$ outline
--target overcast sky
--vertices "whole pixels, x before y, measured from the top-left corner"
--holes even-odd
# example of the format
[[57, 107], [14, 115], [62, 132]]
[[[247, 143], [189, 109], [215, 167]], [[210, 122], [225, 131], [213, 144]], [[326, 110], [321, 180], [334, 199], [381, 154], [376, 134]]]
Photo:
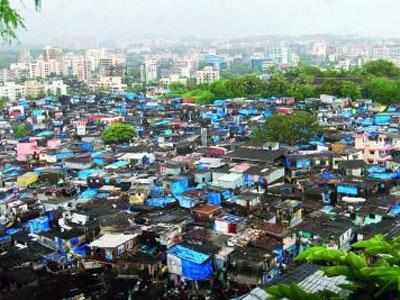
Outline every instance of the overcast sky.
[[21, 14], [26, 17], [27, 31], [20, 34], [21, 43], [35, 41], [39, 42], [64, 36], [96, 36], [97, 40], [118, 39], [128, 36], [136, 36], [153, 35], [171, 37], [190, 36], [207, 37], [240, 37], [248, 35], [279, 34], [299, 35], [320, 33], [353, 34], [388, 37], [400, 37], [399, 17], [400, 0], [42, 0], [43, 6], [41, 12], [35, 12], [32, 5], [34, 0], [11, 0], [20, 10]]

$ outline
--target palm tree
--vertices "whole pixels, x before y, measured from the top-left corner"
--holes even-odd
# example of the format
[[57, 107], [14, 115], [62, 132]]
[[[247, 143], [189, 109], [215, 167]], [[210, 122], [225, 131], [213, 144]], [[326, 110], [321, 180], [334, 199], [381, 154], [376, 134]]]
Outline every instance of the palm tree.
[[[17, 35], [16, 34], [17, 30], [21, 28], [23, 29], [25, 28], [24, 19], [20, 14], [15, 8], [10, 5], [10, 0], [0, 0], [0, 37], [2, 40], [10, 42], [16, 39]], [[41, 5], [41, 0], [34, 0], [34, 4], [36, 9], [40, 9]]]
[[[398, 299], [400, 294], [400, 237], [390, 240], [385, 239], [384, 235], [377, 235], [370, 239], [354, 243], [352, 251], [346, 251], [326, 248], [318, 246], [308, 248], [296, 258], [296, 262], [307, 263], [312, 263], [321, 265], [321, 269], [327, 277], [345, 276], [349, 283], [340, 286], [349, 291], [349, 295], [348, 299], [354, 300], [391, 299]], [[287, 299], [291, 300], [306, 299], [319, 299], [323, 300], [332, 299], [340, 299], [338, 296], [331, 293], [323, 293], [311, 294], [307, 293], [297, 286], [298, 285], [278, 285], [267, 289], [267, 292], [273, 296], [273, 299]]]

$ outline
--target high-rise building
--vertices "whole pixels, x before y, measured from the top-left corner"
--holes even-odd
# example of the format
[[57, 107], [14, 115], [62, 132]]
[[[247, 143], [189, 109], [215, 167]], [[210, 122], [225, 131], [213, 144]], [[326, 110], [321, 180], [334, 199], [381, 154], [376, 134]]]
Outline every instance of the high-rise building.
[[203, 68], [203, 69], [196, 72], [196, 80], [197, 84], [203, 84], [212, 83], [212, 82], [220, 79], [220, 71], [218, 70], [216, 70], [209, 66], [207, 66]]
[[141, 69], [141, 80], [144, 82], [149, 82], [156, 81], [158, 78], [158, 65], [156, 61], [154, 60], [146, 60], [144, 64]]
[[43, 50], [43, 60], [47, 61], [52, 60], [62, 60], [63, 56], [63, 49], [59, 48], [47, 47]]
[[29, 49], [24, 49], [26, 48], [22, 49], [21, 49], [18, 54], [17, 63], [21, 63], [26, 64], [31, 63], [32, 59], [31, 54]]

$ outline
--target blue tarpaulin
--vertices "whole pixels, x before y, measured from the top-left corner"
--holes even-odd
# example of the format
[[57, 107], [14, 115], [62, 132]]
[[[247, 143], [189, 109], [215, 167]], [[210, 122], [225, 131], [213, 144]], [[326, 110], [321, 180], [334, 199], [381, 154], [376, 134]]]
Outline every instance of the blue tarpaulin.
[[151, 197], [154, 198], [158, 198], [162, 196], [163, 194], [163, 188], [160, 186], [157, 185], [153, 186], [150, 192]]
[[175, 197], [178, 201], [180, 206], [184, 208], [193, 208], [196, 204], [197, 203], [193, 198], [181, 195], [175, 195]]
[[187, 177], [183, 177], [175, 181], [171, 184], [171, 192], [174, 194], [179, 194], [183, 193], [187, 191], [189, 185]]
[[391, 116], [387, 115], [384, 115], [378, 114], [376, 115], [375, 115], [374, 119], [374, 123], [377, 125], [385, 125], [390, 123], [391, 121]]
[[80, 194], [80, 198], [83, 199], [90, 199], [95, 197], [97, 193], [97, 189], [93, 188], [89, 188], [87, 189]]
[[108, 169], [118, 169], [123, 168], [129, 165], [129, 161], [127, 160], [120, 160], [118, 161], [117, 161], [111, 164], [106, 166], [105, 168]]
[[303, 159], [301, 159], [296, 161], [296, 168], [302, 169], [309, 168], [311, 165], [311, 161], [309, 160]]
[[163, 208], [171, 204], [176, 202], [176, 199], [175, 199], [171, 197], [164, 197], [160, 198], [151, 198], [146, 200], [145, 203], [147, 205], [153, 207]]
[[370, 166], [372, 167], [368, 167], [368, 173], [385, 173], [386, 171], [387, 170], [383, 167], [379, 166]]
[[95, 176], [102, 174], [102, 171], [97, 169], [85, 169], [87, 170], [83, 170], [79, 171], [78, 176], [80, 180], [86, 180], [88, 177]]
[[387, 173], [373, 173], [369, 174], [369, 177], [374, 179], [383, 180], [391, 180], [396, 178], [398, 174], [390, 172], [385, 172]]
[[50, 229], [50, 224], [49, 220], [47, 216], [42, 216], [28, 221], [26, 225], [30, 233], [38, 233], [51, 230]]
[[80, 143], [80, 150], [83, 152], [89, 152], [93, 151], [93, 145], [90, 143]]
[[327, 171], [323, 171], [325, 172], [321, 173], [320, 178], [324, 180], [332, 180], [336, 178], [336, 175], [331, 172]]
[[343, 194], [351, 195], [355, 196], [358, 195], [358, 188], [353, 186], [345, 185], [338, 185], [337, 188], [337, 192]]
[[17, 228], [10, 228], [6, 230], [6, 234], [9, 235], [13, 235], [19, 232], [21, 229]]
[[400, 203], [395, 204], [391, 209], [390, 208], [389, 214], [393, 216], [399, 216], [400, 214]]
[[214, 205], [220, 206], [222, 201], [221, 198], [221, 194], [217, 192], [209, 191], [208, 194], [208, 203]]
[[191, 280], [206, 280], [212, 277], [213, 275], [213, 269], [211, 260], [199, 265], [191, 262], [190, 261], [182, 260], [182, 274], [184, 278]]
[[83, 244], [83, 245], [73, 248], [73, 253], [81, 257], [86, 257], [90, 252], [90, 248], [87, 244]]
[[213, 274], [212, 262], [209, 255], [191, 249], [181, 245], [177, 245], [168, 250], [168, 253], [177, 257], [181, 259], [182, 263], [182, 274], [185, 279], [192, 280], [206, 280], [210, 278]]

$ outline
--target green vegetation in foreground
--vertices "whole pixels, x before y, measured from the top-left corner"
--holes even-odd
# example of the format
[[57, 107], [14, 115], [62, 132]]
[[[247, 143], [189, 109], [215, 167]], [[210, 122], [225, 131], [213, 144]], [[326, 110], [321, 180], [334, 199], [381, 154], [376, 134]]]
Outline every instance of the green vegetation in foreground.
[[280, 284], [267, 288], [267, 292], [272, 296], [272, 300], [282, 299], [295, 300], [336, 300], [340, 299], [347, 300], [370, 300], [379, 299], [390, 300], [399, 299], [400, 291], [400, 237], [390, 240], [386, 239], [383, 235], [377, 235], [368, 240], [358, 242], [352, 245], [352, 251], [336, 250], [318, 246], [309, 248], [302, 252], [296, 259], [297, 262], [304, 263], [312, 263], [321, 265], [321, 269], [327, 277], [344, 276], [348, 282], [340, 287], [346, 292], [340, 295], [325, 290], [314, 294], [305, 291], [295, 284]]

